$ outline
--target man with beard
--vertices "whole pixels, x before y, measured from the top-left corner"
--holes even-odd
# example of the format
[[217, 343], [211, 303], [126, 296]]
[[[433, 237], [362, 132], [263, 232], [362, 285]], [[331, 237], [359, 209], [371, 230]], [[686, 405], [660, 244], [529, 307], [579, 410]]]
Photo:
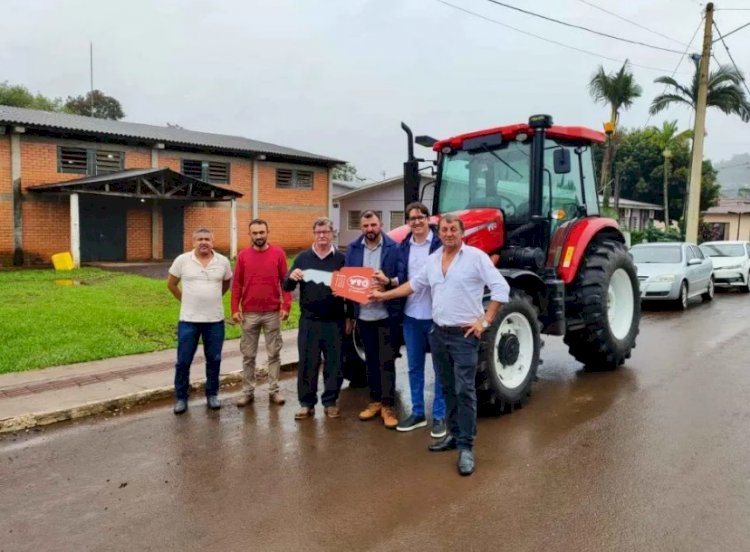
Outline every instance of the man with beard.
[[313, 245], [295, 258], [291, 271], [284, 283], [284, 290], [293, 291], [299, 283], [301, 313], [298, 336], [298, 348], [299, 356], [297, 385], [300, 408], [295, 414], [295, 420], [303, 420], [314, 415], [314, 407], [318, 400], [317, 394], [320, 358], [324, 358], [323, 376], [324, 390], [321, 399], [326, 417], [339, 419], [340, 413], [337, 402], [342, 381], [341, 369], [342, 346], [346, 313], [345, 299], [334, 296], [330, 287], [315, 277], [312, 273], [330, 274], [344, 267], [344, 255], [336, 250], [332, 243], [334, 231], [333, 222], [327, 218], [317, 218], [313, 224]]
[[220, 409], [218, 396], [220, 366], [224, 336], [224, 311], [222, 296], [229, 288], [232, 275], [231, 267], [227, 258], [213, 250], [213, 236], [211, 230], [200, 228], [193, 232], [192, 238], [194, 249], [177, 257], [169, 269], [167, 287], [176, 299], [181, 302], [178, 329], [178, 342], [175, 381], [176, 401], [173, 412], [178, 415], [186, 412], [189, 389], [189, 371], [200, 339], [202, 339], [206, 366], [206, 377], [205, 390], [208, 408]]
[[287, 319], [291, 305], [291, 294], [282, 291], [282, 284], [287, 272], [287, 265], [285, 253], [281, 248], [268, 243], [268, 223], [262, 219], [253, 219], [249, 225], [249, 232], [252, 242], [252, 246], [243, 250], [237, 259], [231, 297], [232, 320], [242, 325], [242, 334], [239, 346], [243, 356], [243, 394], [236, 404], [239, 408], [254, 402], [256, 375], [256, 357], [261, 329], [264, 334], [268, 360], [269, 400], [272, 404], [283, 405], [285, 400], [279, 389], [280, 353], [282, 347], [281, 322]]
[[[395, 360], [400, 343], [401, 301], [391, 301], [386, 304], [374, 303], [363, 305], [354, 305], [353, 312], [366, 357], [367, 378], [370, 391], [370, 403], [359, 415], [360, 420], [370, 420], [380, 415], [386, 428], [395, 429], [398, 424], [398, 420], [395, 409]], [[375, 284], [380, 288], [386, 287], [390, 288], [398, 285], [398, 275], [402, 273], [402, 262], [397, 243], [381, 232], [381, 221], [374, 211], [369, 210], [362, 213], [360, 220], [362, 235], [351, 243], [347, 249], [345, 265], [353, 267], [369, 267], [375, 270], [373, 278]], [[354, 319], [349, 318], [346, 324], [346, 332], [350, 333], [354, 325]]]

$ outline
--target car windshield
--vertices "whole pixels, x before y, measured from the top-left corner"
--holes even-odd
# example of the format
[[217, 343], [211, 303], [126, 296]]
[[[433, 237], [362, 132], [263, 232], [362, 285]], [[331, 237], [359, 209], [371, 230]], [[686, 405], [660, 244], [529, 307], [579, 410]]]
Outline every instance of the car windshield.
[[633, 247], [630, 251], [633, 257], [635, 263], [680, 263], [682, 260], [682, 251], [680, 245], [670, 246], [645, 246], [639, 245]]
[[702, 244], [700, 248], [706, 256], [713, 257], [740, 257], [745, 255], [745, 251], [743, 245], [739, 244], [715, 244]]

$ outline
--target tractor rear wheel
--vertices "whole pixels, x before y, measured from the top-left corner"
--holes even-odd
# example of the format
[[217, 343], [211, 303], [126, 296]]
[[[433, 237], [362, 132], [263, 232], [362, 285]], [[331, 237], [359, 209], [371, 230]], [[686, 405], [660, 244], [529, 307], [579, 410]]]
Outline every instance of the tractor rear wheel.
[[344, 336], [342, 356], [342, 374], [345, 379], [350, 381], [349, 387], [354, 388], [363, 388], [368, 386], [364, 351], [356, 324], [352, 333], [353, 334]]
[[523, 406], [528, 401], [539, 362], [541, 343], [537, 309], [528, 295], [519, 291], [513, 291], [509, 301], [499, 309], [492, 324], [483, 335], [480, 345], [476, 382], [478, 405], [481, 411], [495, 414], [512, 412], [515, 408]]
[[587, 250], [577, 277], [568, 287], [566, 309], [570, 318], [583, 321], [583, 328], [579, 325], [565, 334], [564, 340], [573, 356], [591, 370], [605, 370], [617, 368], [631, 355], [639, 331], [640, 305], [639, 286], [635, 267], [631, 256], [622, 243], [611, 240], [603, 240], [591, 244]]

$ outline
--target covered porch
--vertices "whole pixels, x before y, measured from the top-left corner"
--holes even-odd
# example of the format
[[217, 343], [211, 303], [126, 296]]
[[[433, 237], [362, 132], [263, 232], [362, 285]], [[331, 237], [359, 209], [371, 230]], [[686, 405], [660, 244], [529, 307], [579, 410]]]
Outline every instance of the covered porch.
[[[56, 183], [28, 187], [30, 193], [68, 196], [70, 220], [70, 251], [76, 267], [83, 261], [127, 261], [131, 247], [143, 247], [143, 243], [136, 243], [139, 236], [150, 234], [150, 258], [155, 260], [173, 257], [184, 251], [185, 233], [184, 207], [197, 202], [212, 204], [229, 201], [229, 253], [233, 258], [237, 253], [237, 224], [236, 201], [243, 194], [193, 178], [167, 168], [157, 169], [132, 169]], [[150, 209], [150, 217], [131, 217], [131, 213], [143, 213]], [[142, 228], [150, 223], [150, 229]]]

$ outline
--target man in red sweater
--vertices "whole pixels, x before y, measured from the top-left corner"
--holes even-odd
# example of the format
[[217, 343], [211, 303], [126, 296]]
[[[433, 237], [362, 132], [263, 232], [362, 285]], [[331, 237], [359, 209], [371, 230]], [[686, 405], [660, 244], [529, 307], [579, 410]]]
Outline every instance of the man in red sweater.
[[262, 219], [255, 219], [250, 222], [249, 229], [252, 246], [243, 250], [238, 256], [233, 279], [231, 298], [232, 319], [243, 326], [240, 347], [243, 357], [243, 395], [237, 402], [237, 407], [244, 407], [254, 401], [256, 373], [256, 356], [261, 330], [263, 330], [268, 358], [269, 399], [272, 404], [283, 405], [285, 401], [279, 389], [280, 351], [282, 347], [281, 321], [287, 320], [291, 305], [291, 294], [283, 291], [281, 287], [287, 272], [287, 265], [285, 253], [281, 248], [268, 243], [268, 223]]

